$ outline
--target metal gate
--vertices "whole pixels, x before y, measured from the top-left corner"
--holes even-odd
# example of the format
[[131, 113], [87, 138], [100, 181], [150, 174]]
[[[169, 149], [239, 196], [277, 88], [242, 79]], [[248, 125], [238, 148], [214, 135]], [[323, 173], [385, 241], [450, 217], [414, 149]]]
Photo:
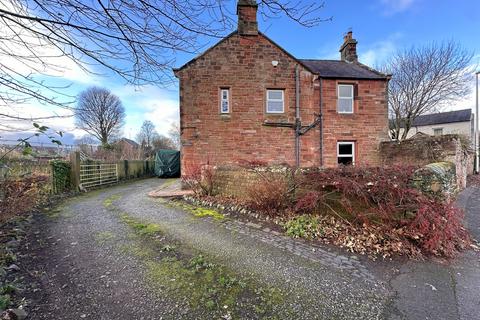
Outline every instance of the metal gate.
[[115, 163], [97, 163], [93, 164], [80, 164], [80, 184], [83, 188], [87, 189], [95, 187], [114, 183], [118, 182], [118, 165]]

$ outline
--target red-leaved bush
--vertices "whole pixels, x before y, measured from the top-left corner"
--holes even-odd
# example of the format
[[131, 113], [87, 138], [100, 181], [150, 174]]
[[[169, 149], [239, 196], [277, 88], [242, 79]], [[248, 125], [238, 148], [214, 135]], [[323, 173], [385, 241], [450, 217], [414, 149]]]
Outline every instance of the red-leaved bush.
[[216, 172], [214, 167], [210, 165], [204, 165], [196, 164], [194, 165], [190, 165], [183, 169], [182, 182], [195, 192], [196, 196], [209, 196], [213, 195], [215, 186]]
[[419, 197], [418, 208], [414, 217], [405, 223], [408, 238], [413, 242], [417, 243], [421, 250], [426, 253], [451, 257], [457, 252], [467, 247], [470, 241], [469, 234], [462, 224], [463, 212], [450, 202], [443, 202], [436, 200]]
[[454, 206], [451, 202], [429, 196], [412, 187], [409, 180], [416, 168], [409, 166], [387, 167], [363, 167], [343, 166], [338, 168], [309, 171], [298, 176], [297, 187], [299, 195], [294, 208], [295, 212], [302, 213], [311, 213], [316, 210], [322, 213], [332, 214], [357, 225], [369, 224], [377, 226], [386, 234], [394, 230], [405, 230], [405, 240], [415, 243], [424, 253], [447, 256], [451, 256], [469, 244], [469, 235], [462, 224], [462, 211]]
[[282, 175], [270, 174], [262, 174], [258, 181], [247, 188], [245, 201], [247, 206], [252, 210], [262, 212], [270, 216], [280, 215], [289, 207], [290, 201], [288, 181], [286, 177]]
[[[343, 214], [350, 219], [361, 223], [370, 222], [379, 220], [384, 223], [402, 218], [406, 214], [411, 213], [417, 209], [416, 202], [416, 197], [422, 194], [410, 186], [410, 178], [417, 167], [366, 167], [340, 166], [342, 167], [320, 170], [311, 170], [297, 176], [297, 186], [299, 197], [296, 206], [297, 211], [310, 211], [320, 204], [327, 204], [333, 207], [340, 207]], [[306, 192], [302, 196], [302, 191]]]

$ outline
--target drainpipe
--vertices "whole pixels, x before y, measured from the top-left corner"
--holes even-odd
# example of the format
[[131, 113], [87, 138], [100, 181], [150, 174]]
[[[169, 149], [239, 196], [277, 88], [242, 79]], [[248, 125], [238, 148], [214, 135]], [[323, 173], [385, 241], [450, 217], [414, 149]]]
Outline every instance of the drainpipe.
[[319, 101], [320, 101], [319, 106], [319, 113], [320, 121], [319, 125], [320, 135], [320, 167], [323, 167], [323, 147], [324, 149], [323, 142], [323, 108], [322, 104], [323, 98], [323, 93], [322, 84], [323, 79], [319, 76], [319, 81], [320, 85], [319, 86], [320, 90], [320, 94]]
[[295, 106], [295, 162], [297, 169], [300, 165], [300, 131], [301, 127], [300, 118], [300, 93], [299, 72], [299, 68], [298, 63], [295, 67], [295, 99], [296, 97]]

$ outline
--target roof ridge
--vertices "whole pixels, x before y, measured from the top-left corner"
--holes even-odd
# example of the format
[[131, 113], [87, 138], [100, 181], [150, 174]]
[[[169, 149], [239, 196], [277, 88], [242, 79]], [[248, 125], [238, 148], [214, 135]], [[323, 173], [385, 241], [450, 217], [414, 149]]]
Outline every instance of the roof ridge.
[[458, 110], [453, 110], [438, 112], [426, 114], [423, 114], [417, 117], [419, 117], [432, 116], [441, 114], [462, 112], [466, 111], [470, 111], [471, 114], [472, 109], [470, 108], [467, 108]]
[[377, 70], [362, 63], [357, 61], [358, 62], [353, 62], [363, 68], [368, 70], [369, 71], [373, 72], [381, 76], [383, 76], [389, 78], [393, 75], [389, 74], [386, 74]]

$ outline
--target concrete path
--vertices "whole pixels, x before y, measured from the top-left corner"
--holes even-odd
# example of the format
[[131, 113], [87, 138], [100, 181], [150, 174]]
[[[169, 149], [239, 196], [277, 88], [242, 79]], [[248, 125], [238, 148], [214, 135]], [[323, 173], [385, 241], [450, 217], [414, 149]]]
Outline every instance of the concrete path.
[[[203, 255], [212, 263], [220, 266], [236, 279], [255, 284], [254, 292], [265, 292], [264, 288], [272, 288], [283, 298], [261, 303], [268, 306], [267, 318], [286, 319], [474, 319], [480, 313], [478, 288], [480, 283], [479, 253], [469, 252], [450, 264], [418, 262], [373, 262], [334, 248], [291, 239], [253, 222], [195, 216], [187, 210], [147, 196], [148, 192], [158, 188], [163, 180], [149, 179], [98, 191], [69, 200], [48, 217], [39, 216], [23, 247], [24, 254], [19, 262], [23, 270], [28, 270], [26, 278], [31, 284], [26, 296], [33, 301], [29, 310], [32, 319], [244, 319], [263, 318], [260, 302], [254, 313], [226, 312], [220, 317], [205, 308], [192, 305], [187, 294], [171, 294], [166, 285], [155, 281], [149, 274], [145, 254], [128, 248], [138, 248], [138, 239], [132, 231], [131, 221], [141, 221], [146, 225], [153, 223], [161, 231], [162, 239], [146, 240], [142, 238], [140, 248], [150, 248], [148, 252], [162, 251], [159, 242], [166, 238], [183, 250], [179, 257]], [[461, 204], [467, 207], [470, 228], [478, 234], [480, 222], [473, 214], [479, 212], [480, 191], [472, 189], [462, 195]], [[203, 283], [191, 282], [192, 290]]]

